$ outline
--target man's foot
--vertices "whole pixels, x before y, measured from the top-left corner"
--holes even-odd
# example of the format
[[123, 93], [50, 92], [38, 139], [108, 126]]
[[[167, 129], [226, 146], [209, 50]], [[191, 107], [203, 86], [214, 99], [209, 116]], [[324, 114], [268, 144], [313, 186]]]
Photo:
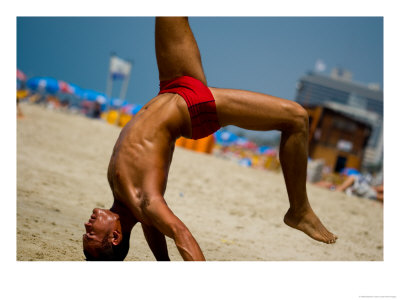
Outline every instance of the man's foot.
[[327, 230], [324, 226], [319, 219], [311, 209], [305, 213], [299, 214], [293, 212], [289, 209], [284, 218], [284, 222], [289, 226], [304, 232], [312, 238], [319, 241], [329, 244], [334, 243], [338, 237]]

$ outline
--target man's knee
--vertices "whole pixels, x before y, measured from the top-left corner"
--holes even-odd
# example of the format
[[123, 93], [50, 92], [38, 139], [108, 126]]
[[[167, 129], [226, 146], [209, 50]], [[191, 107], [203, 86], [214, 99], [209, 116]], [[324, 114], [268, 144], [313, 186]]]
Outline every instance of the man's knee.
[[290, 116], [291, 121], [290, 128], [293, 131], [297, 132], [302, 131], [306, 133], [308, 132], [309, 124], [309, 117], [307, 111], [299, 104], [295, 102], [293, 102], [290, 106], [290, 112], [291, 118]]

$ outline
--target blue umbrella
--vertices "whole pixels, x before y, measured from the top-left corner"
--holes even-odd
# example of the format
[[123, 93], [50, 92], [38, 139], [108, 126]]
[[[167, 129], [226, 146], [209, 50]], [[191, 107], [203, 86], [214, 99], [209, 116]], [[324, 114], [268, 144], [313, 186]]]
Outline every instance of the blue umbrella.
[[59, 85], [58, 80], [50, 77], [33, 77], [27, 81], [27, 84], [28, 88], [34, 91], [42, 92], [48, 92], [46, 93], [54, 94], [60, 89]]
[[260, 146], [258, 149], [258, 153], [260, 154], [264, 154], [268, 152], [271, 148], [272, 147], [264, 146]]
[[214, 136], [215, 138], [217, 143], [222, 145], [224, 146], [228, 146], [234, 143], [240, 138], [233, 133], [226, 130], [220, 130], [216, 132], [215, 131]]
[[140, 109], [144, 106], [142, 105], [134, 104], [133, 109], [132, 107], [131, 113], [134, 115], [140, 111]]
[[71, 84], [71, 83], [69, 84], [72, 90], [72, 93], [77, 97], [81, 99], [82, 99], [83, 93], [84, 90], [80, 88], [80, 87], [75, 84]]
[[108, 102], [109, 106], [119, 108], [123, 106], [128, 104], [129, 103], [125, 100], [122, 100], [117, 98], [113, 98]]
[[127, 114], [135, 115], [143, 106], [142, 105], [134, 104], [126, 104], [121, 107], [121, 111]]
[[107, 98], [105, 94], [92, 90], [82, 90], [81, 93], [81, 98], [88, 101], [96, 101], [101, 104], [105, 104], [107, 100]]

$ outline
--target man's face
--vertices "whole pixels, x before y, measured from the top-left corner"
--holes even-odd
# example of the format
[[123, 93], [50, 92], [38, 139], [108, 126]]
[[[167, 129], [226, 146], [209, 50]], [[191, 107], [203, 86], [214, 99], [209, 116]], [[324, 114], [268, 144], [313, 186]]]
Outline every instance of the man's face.
[[99, 247], [106, 236], [112, 235], [112, 231], [116, 228], [117, 222], [119, 220], [119, 216], [109, 210], [95, 208], [88, 222], [84, 223], [85, 228], [86, 232], [83, 236], [83, 248], [91, 254], [95, 254], [95, 249]]

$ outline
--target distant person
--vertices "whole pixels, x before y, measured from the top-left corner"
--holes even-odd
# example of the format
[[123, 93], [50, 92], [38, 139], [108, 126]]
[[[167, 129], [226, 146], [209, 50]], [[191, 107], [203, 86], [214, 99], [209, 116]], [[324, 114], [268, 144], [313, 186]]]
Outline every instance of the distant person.
[[336, 187], [336, 191], [343, 192], [347, 193], [347, 194], [365, 198], [378, 200], [383, 202], [383, 185], [376, 186], [372, 186], [370, 182], [362, 175], [352, 175], [347, 177], [345, 181], [340, 185]]
[[369, 175], [364, 176], [361, 173], [354, 169], [347, 169], [347, 168], [343, 170], [342, 169], [341, 174], [344, 178], [343, 182], [341, 184], [337, 185], [329, 181], [322, 181], [315, 183], [318, 186], [326, 188], [332, 191], [337, 191], [346, 193], [347, 195], [360, 197], [377, 200], [383, 202], [383, 193], [384, 191], [383, 184], [373, 184], [371, 179]]
[[22, 111], [19, 105], [20, 100], [18, 96], [17, 95], [16, 101], [17, 99], [16, 109], [17, 107], [17, 118], [23, 118], [24, 116]]
[[17, 118], [23, 118], [24, 116], [22, 111], [20, 107], [20, 102], [23, 98], [24, 99], [29, 96], [29, 93], [27, 89], [25, 89], [25, 85], [23, 84], [21, 84], [21, 87], [18, 91], [17, 89], [16, 98], [16, 104], [17, 114]]
[[357, 175], [353, 175], [347, 176], [343, 183], [337, 186], [328, 182], [320, 182], [316, 184], [323, 187], [340, 192], [344, 192], [348, 195], [352, 195], [354, 196], [377, 200], [383, 202], [383, 194], [384, 192], [383, 185], [374, 186], [363, 176], [361, 174]]
[[160, 83], [160, 93], [143, 107], [122, 130], [113, 150], [108, 169], [108, 180], [115, 200], [110, 210], [95, 208], [89, 220], [85, 224], [86, 232], [83, 236], [83, 248], [87, 260], [123, 260], [128, 253], [130, 233], [135, 223], [140, 222], [149, 247], [157, 260], [169, 260], [165, 236], [171, 237], [184, 260], [205, 260], [203, 253], [194, 237], [185, 225], [169, 208], [164, 198], [168, 174], [176, 140], [180, 137], [199, 139], [210, 135], [222, 126], [233, 125], [252, 130], [280, 130], [282, 134], [280, 149], [280, 158], [289, 199], [290, 206], [284, 218], [285, 224], [302, 231], [314, 239], [326, 243], [334, 243], [337, 237], [326, 229], [311, 208], [306, 191], [306, 180], [308, 141], [308, 115], [300, 105], [294, 102], [263, 94], [248, 91], [207, 87], [207, 83], [203, 70], [199, 50], [187, 19], [183, 17], [157, 17], [155, 28], [155, 43]]
[[65, 109], [68, 109], [70, 106], [70, 100], [68, 99], [63, 99], [60, 103], [61, 107]]
[[101, 116], [101, 107], [100, 103], [97, 102], [97, 101], [92, 104], [89, 114], [89, 117], [94, 118], [100, 118]]

